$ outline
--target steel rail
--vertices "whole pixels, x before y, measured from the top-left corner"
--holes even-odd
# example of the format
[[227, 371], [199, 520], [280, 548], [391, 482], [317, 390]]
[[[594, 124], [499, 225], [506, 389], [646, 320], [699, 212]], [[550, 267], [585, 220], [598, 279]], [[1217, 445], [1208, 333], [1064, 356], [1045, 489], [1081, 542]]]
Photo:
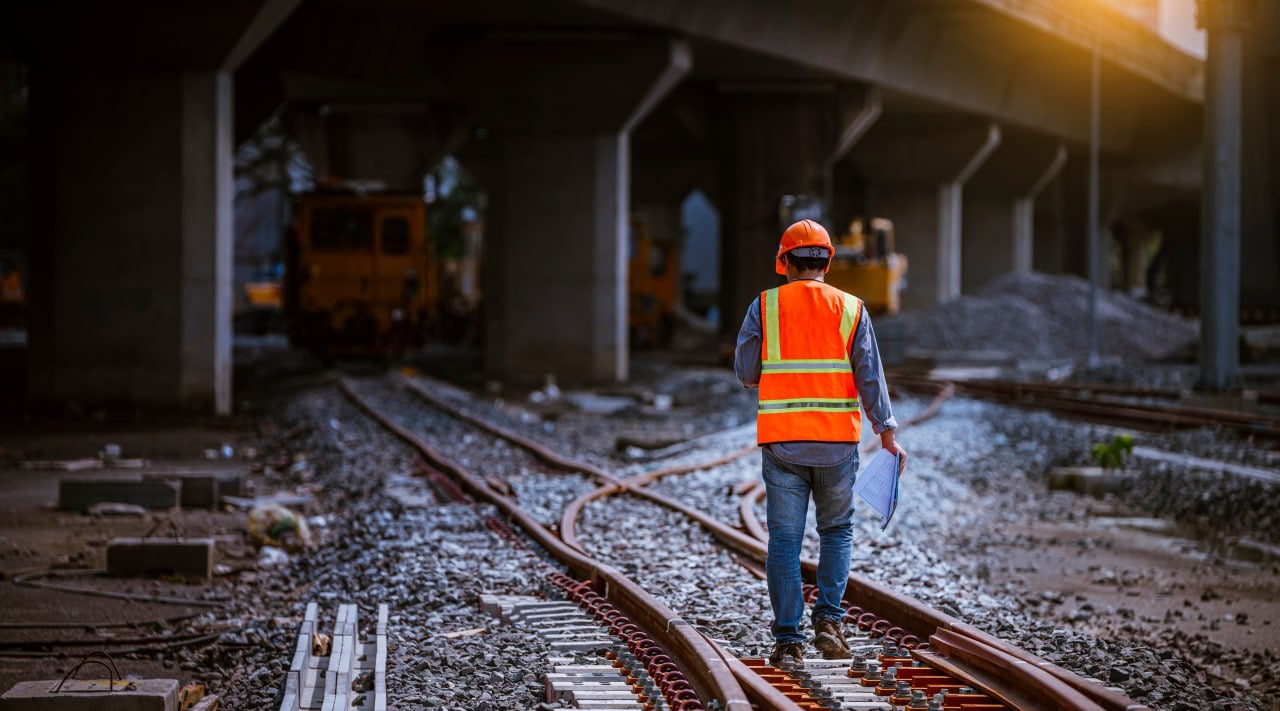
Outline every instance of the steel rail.
[[[951, 617], [926, 606], [921, 610], [913, 610], [907, 617], [920, 625], [914, 633], [922, 637], [928, 633], [925, 628], [932, 626], [937, 629], [957, 632], [1025, 665], [1045, 670], [1051, 675], [1092, 700], [1108, 711], [1138, 711], [1147, 707], [1135, 703], [1127, 697], [1086, 680], [1078, 675]], [[767, 542], [768, 535], [755, 514], [754, 506], [765, 493], [762, 487], [754, 487], [744, 494], [740, 508], [740, 515], [745, 528], [761, 542]], [[903, 428], [917, 424], [935, 415], [945, 401], [954, 395], [958, 387], [950, 381], [930, 380], [924, 384], [928, 387], [938, 389], [938, 395], [925, 411], [905, 422]], [[873, 582], [851, 573], [848, 583], [856, 593], [850, 595], [850, 588], [846, 587], [846, 599], [864, 600], [858, 586]], [[816, 561], [802, 558], [802, 569], [811, 576], [816, 575]], [[964, 676], [962, 670], [956, 668], [947, 672], [960, 678]], [[879, 442], [873, 440], [871, 450]]]
[[[544, 549], [578, 577], [589, 580], [601, 596], [611, 600], [653, 639], [658, 640], [672, 654], [702, 699], [717, 700], [725, 709], [748, 708], [751, 702], [734, 675], [712, 645], [686, 621], [613, 567], [594, 560], [567, 545], [514, 502], [495, 491], [481, 478], [436, 450], [422, 438], [395, 422], [352, 388], [346, 379], [341, 379], [338, 387], [353, 404], [418, 451], [428, 461], [460, 482], [463, 487], [496, 507]], [[617, 480], [606, 475], [603, 480]]]
[[[845, 596], [847, 601], [855, 601], [862, 606], [855, 608], [861, 613], [869, 612], [882, 619], [892, 619], [899, 627], [899, 638], [910, 634], [923, 639], [931, 636], [939, 630], [951, 630], [1012, 659], [1020, 660], [1026, 667], [1043, 669], [1047, 675], [1042, 681], [1055, 693], [1068, 698], [1072, 689], [1095, 701], [1079, 706], [1064, 706], [1084, 711], [1101, 707], [1111, 711], [1136, 711], [1144, 707], [1123, 696], [1088, 681], [1069, 671], [1026, 652], [913, 599], [903, 597], [891, 589], [855, 573], [850, 573]], [[683, 503], [632, 484], [632, 480], [612, 479], [614, 483], [591, 492], [570, 504], [579, 511], [590, 500], [611, 494], [624, 492], [643, 498], [683, 514], [699, 523], [717, 539], [734, 551], [761, 564], [767, 558], [767, 549], [759, 539], [728, 526]], [[919, 421], [933, 415], [941, 404], [956, 391], [949, 383], [931, 382], [929, 386], [939, 388], [939, 395], [931, 406], [913, 421]], [[817, 561], [805, 558], [801, 562], [802, 569], [811, 579], [816, 575]], [[428, 401], [451, 413], [458, 410], [451, 404], [430, 396]], [[669, 468], [670, 472], [698, 470], [705, 467], [696, 464]], [[507, 436], [504, 428], [487, 423], [485, 429], [498, 436]], [[579, 548], [565, 547], [579, 554], [580, 547], [570, 525], [568, 531]], [[721, 459], [730, 459], [743, 455], [736, 452]], [[562, 457], [552, 454], [553, 461], [567, 461]], [[578, 471], [595, 468], [590, 465], [581, 465]], [[518, 444], [527, 438], [510, 438]], [[415, 384], [414, 392], [426, 392]], [[562, 516], [561, 534], [566, 530]], [[639, 483], [645, 477], [636, 477], [634, 482]], [[744, 448], [743, 454], [754, 448]]]
[[[890, 588], [855, 573], [850, 573], [844, 599], [859, 605], [859, 612], [870, 612], [882, 619], [891, 620], [906, 633], [922, 639], [931, 637], [939, 630], [951, 630], [1008, 656], [1044, 670], [1062, 687], [1072, 688], [1093, 700], [1094, 704], [1078, 707], [1083, 710], [1099, 707], [1112, 711], [1135, 711], [1145, 708], [1124, 696], [1084, 679], [1070, 671], [1002, 641], [987, 633], [911, 598], [904, 597]], [[628, 493], [641, 496], [691, 517], [733, 550], [762, 563], [767, 556], [767, 549], [763, 543], [682, 503], [643, 489], [628, 489]], [[816, 575], [817, 561], [802, 557], [801, 568], [811, 580]], [[1058, 708], [1078, 708], [1072, 706]]]
[[[1099, 418], [1132, 426], [1153, 429], [1180, 427], [1226, 426], [1244, 434], [1280, 439], [1280, 418], [1260, 413], [1248, 413], [1210, 408], [1104, 400], [1079, 394], [1094, 390], [1084, 386], [987, 380], [956, 381], [955, 386], [964, 394], [1021, 406], [1052, 410], [1072, 415]], [[895, 383], [908, 389], [919, 387], [937, 387], [942, 381], [920, 375], [894, 374]], [[1115, 389], [1117, 395], [1142, 395]]]
[[1049, 673], [1038, 667], [965, 635], [945, 630], [940, 630], [930, 638], [930, 653], [916, 655], [920, 658], [931, 658], [935, 652], [950, 660], [958, 660], [964, 663], [968, 673], [973, 674], [975, 669], [980, 674], [989, 678], [985, 685], [1005, 703], [1016, 708], [1101, 709], [1100, 705], [1075, 689], [1061, 684]]
[[564, 470], [580, 473], [592, 477], [609, 484], [622, 485], [622, 481], [594, 465], [565, 457], [551, 450], [535, 440], [465, 412], [452, 404], [438, 397], [416, 382], [401, 376], [400, 381], [401, 385], [415, 395], [433, 406], [448, 412], [453, 416], [501, 438], [507, 439], [525, 449], [543, 462]]
[[[1129, 397], [1159, 399], [1181, 399], [1186, 391], [1166, 388], [1153, 388], [1115, 383], [1028, 382], [1018, 381], [1018, 386], [1023, 389], [1048, 393], [1091, 393]], [[1256, 390], [1258, 403], [1280, 404], [1280, 391]], [[985, 378], [966, 382], [993, 383], [1007, 383], [1014, 382]], [[904, 373], [895, 373], [895, 378], [912, 377]]]

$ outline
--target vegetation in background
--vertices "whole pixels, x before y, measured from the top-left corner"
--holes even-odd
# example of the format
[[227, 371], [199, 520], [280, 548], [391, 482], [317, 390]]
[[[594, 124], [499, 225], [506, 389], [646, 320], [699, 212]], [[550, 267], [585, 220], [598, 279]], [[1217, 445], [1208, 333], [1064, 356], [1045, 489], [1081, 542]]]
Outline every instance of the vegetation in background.
[[464, 225], [478, 219], [484, 208], [484, 195], [463, 167], [451, 156], [446, 156], [426, 180], [426, 198], [430, 206], [428, 212], [429, 234], [436, 247], [438, 256], [445, 258], [454, 258], [463, 256], [466, 250]]
[[270, 190], [277, 189], [296, 194], [312, 189], [314, 184], [314, 170], [307, 160], [299, 144], [285, 133], [279, 111], [265, 121], [248, 140], [238, 147], [235, 157], [236, 187], [238, 196], [243, 194], [254, 195]]
[[1122, 469], [1133, 452], [1134, 446], [1134, 441], [1131, 435], [1123, 434], [1115, 436], [1111, 441], [1094, 444], [1091, 450], [1091, 457], [1095, 464], [1105, 469]]

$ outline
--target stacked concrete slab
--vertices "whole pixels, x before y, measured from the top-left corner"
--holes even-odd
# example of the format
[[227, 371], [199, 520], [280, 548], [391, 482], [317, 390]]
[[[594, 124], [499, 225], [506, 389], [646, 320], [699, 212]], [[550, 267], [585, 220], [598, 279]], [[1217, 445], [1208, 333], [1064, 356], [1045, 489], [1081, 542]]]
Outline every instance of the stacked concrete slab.
[[[362, 644], [358, 633], [356, 604], [343, 604], [339, 606], [328, 654], [319, 656], [312, 637], [319, 631], [317, 603], [309, 603], [299, 633], [292, 662], [284, 683], [284, 695], [279, 711], [337, 711], [354, 707], [383, 711], [387, 708], [386, 681], [387, 640], [386, 630], [389, 611], [387, 605], [379, 605], [375, 639], [371, 642]], [[366, 678], [368, 682], [353, 687], [353, 681]]]
[[242, 496], [244, 475], [237, 472], [218, 472], [212, 473], [163, 471], [146, 473], [134, 478], [72, 478], [59, 480], [59, 506], [64, 509], [86, 512], [96, 503], [120, 503], [131, 504], [154, 510], [164, 510], [181, 506], [187, 508], [215, 508], [221, 505], [224, 496]]

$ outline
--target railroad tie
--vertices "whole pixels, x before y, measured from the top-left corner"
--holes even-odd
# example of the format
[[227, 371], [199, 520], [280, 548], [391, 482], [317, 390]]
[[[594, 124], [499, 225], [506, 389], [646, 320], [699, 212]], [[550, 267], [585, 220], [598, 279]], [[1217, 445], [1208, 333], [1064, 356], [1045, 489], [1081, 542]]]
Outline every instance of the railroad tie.
[[581, 709], [611, 709], [626, 710], [667, 709], [666, 705], [641, 663], [630, 663], [621, 640], [613, 636], [578, 604], [566, 601], [554, 601], [528, 596], [506, 595], [481, 595], [481, 608], [504, 623], [525, 628], [547, 641], [552, 651], [548, 659], [549, 670], [545, 675], [545, 693], [547, 702], [568, 702]]
[[291, 664], [284, 683], [284, 691], [280, 711], [341, 711], [354, 707], [378, 711], [387, 711], [386, 678], [388, 605], [379, 604], [376, 631], [372, 642], [361, 642], [357, 620], [357, 606], [349, 603], [339, 605], [332, 634], [326, 637], [320, 633], [318, 605], [313, 602], [308, 604], [298, 635]]

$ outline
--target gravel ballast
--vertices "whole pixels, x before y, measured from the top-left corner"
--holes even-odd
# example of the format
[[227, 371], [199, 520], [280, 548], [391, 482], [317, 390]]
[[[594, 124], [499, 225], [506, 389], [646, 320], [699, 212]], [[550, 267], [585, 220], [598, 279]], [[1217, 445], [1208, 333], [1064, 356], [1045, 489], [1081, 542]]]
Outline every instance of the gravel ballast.
[[[315, 474], [303, 483], [286, 470], [273, 475], [272, 487], [310, 486], [316, 500], [308, 514], [326, 514], [322, 545], [294, 557], [288, 568], [242, 572], [239, 582], [217, 585], [244, 626], [227, 643], [180, 655], [233, 708], [269, 708], [278, 688], [305, 602], [317, 600], [330, 621], [338, 601], [356, 601], [367, 623], [380, 601], [391, 604], [392, 659], [388, 679], [394, 708], [529, 709], [540, 703], [546, 645], [516, 628], [501, 628], [478, 608], [481, 593], [530, 594], [544, 589], [528, 558], [484, 527], [489, 508], [444, 503], [414, 475], [414, 453], [380, 430], [331, 388], [301, 393], [277, 414], [278, 431], [307, 430], [293, 439], [265, 437], [261, 447], [272, 455], [306, 451]], [[1084, 463], [1089, 444], [1103, 433], [1055, 418], [956, 397], [935, 417], [901, 434], [912, 456], [899, 519], [883, 534], [862, 510], [857, 516], [853, 569], [1081, 674], [1095, 676], [1158, 709], [1267, 709], [1277, 703], [1275, 655], [1217, 645], [1206, 635], [1176, 633], [1123, 609], [1089, 608], [1068, 592], [1029, 588], [1031, 577], [1001, 551], [1028, 544], [1027, 526], [1087, 519], [1098, 505], [1073, 494], [1046, 492], [1045, 477], [1053, 465]], [[676, 611], [742, 656], [767, 655], [769, 614], [766, 588], [694, 523], [636, 497], [612, 496], [587, 506], [577, 532], [589, 551], [634, 578]], [[645, 401], [606, 417], [540, 413], [534, 408], [441, 386], [439, 390], [474, 414], [493, 418], [571, 456], [585, 457], [619, 476], [722, 456], [752, 442], [738, 397], [720, 403], [728, 413], [706, 418], [718, 405], [713, 397], [674, 406], [702, 440], [672, 457], [638, 463], [600, 434], [632, 416], [649, 423], [656, 415]], [[546, 524], [557, 523], [562, 506], [597, 486], [582, 476], [555, 472], [523, 452], [425, 405], [386, 380], [373, 378], [355, 384], [448, 456], [511, 485], [519, 501]], [[1251, 526], [1274, 520], [1274, 497], [1219, 475], [1156, 467], [1103, 504], [1149, 515], [1215, 521], [1234, 509]], [[662, 479], [653, 488], [732, 523], [738, 522], [737, 483], [759, 477], [758, 453], [716, 468]], [[925, 398], [898, 396], [895, 409], [903, 421], [928, 405]], [[698, 371], [704, 393], [733, 378], [722, 371]], [[413, 490], [418, 506], [384, 493], [387, 488]], [[1186, 436], [1142, 442], [1170, 449], [1185, 445]], [[1197, 490], [1197, 506], [1185, 511], [1174, 504]], [[1203, 574], [1212, 575], [1215, 563], [1208, 557]], [[577, 420], [592, 437], [576, 432]]]

